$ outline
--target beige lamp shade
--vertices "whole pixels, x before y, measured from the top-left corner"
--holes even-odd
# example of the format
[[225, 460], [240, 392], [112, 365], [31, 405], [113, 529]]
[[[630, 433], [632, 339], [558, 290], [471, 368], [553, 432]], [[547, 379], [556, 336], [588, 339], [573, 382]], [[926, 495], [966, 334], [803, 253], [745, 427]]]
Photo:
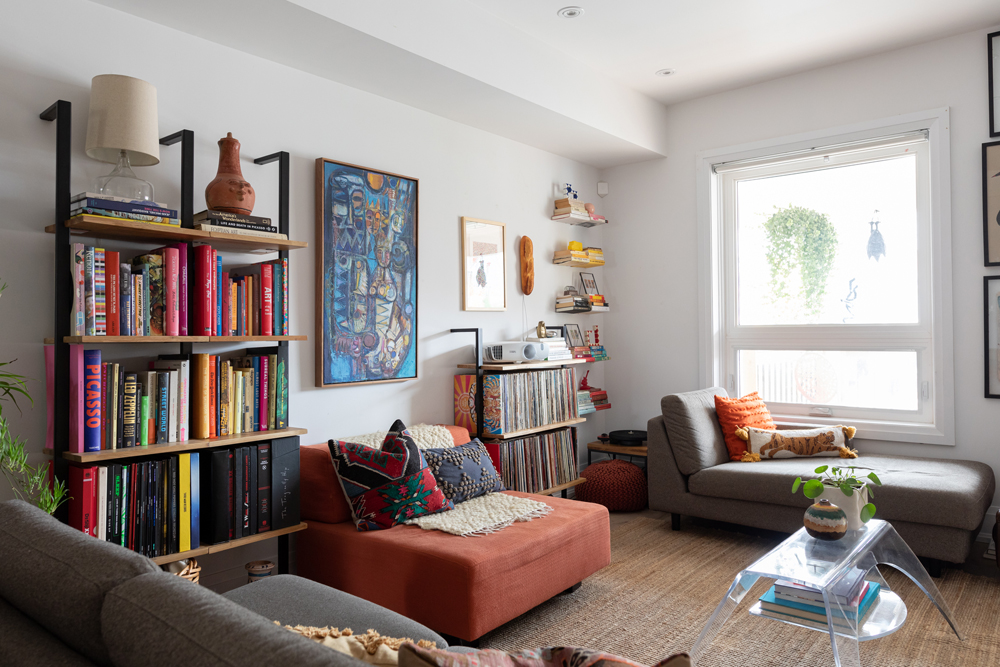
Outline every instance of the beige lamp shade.
[[95, 76], [92, 83], [86, 145], [86, 153], [90, 157], [103, 162], [116, 163], [122, 150], [127, 151], [131, 166], [146, 166], [159, 164], [159, 138], [156, 88], [146, 81], [122, 75], [107, 74]]

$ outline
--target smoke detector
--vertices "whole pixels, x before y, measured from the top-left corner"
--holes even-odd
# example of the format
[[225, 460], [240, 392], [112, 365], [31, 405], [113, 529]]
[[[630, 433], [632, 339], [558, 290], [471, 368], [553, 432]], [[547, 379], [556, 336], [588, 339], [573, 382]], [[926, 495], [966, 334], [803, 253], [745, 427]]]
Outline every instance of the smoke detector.
[[570, 19], [577, 18], [583, 15], [585, 10], [581, 7], [577, 6], [569, 6], [561, 8], [557, 12], [558, 16], [565, 19]]
[[666, 68], [656, 71], [655, 74], [656, 76], [665, 77], [671, 76], [671, 75], [675, 74], [676, 70], [671, 68]]

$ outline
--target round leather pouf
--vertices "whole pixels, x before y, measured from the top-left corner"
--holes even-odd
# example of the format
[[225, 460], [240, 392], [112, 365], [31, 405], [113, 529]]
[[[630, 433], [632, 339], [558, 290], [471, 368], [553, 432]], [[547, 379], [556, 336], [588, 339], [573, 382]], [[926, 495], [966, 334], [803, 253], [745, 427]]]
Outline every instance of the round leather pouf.
[[588, 480], [575, 488], [575, 496], [577, 500], [604, 505], [610, 511], [638, 511], [646, 508], [648, 502], [647, 481], [643, 470], [634, 464], [616, 459], [596, 462], [586, 467], [579, 476]]

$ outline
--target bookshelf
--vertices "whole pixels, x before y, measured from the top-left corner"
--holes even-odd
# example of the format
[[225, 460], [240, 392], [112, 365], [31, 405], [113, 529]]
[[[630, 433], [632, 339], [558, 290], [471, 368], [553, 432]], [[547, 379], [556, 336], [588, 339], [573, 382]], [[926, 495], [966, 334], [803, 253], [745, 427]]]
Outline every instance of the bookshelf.
[[[498, 454], [494, 461], [502, 457], [501, 448], [527, 436], [555, 433], [568, 429], [571, 437], [570, 447], [573, 460], [573, 471], [577, 470], [577, 425], [586, 422], [585, 418], [579, 417], [548, 423], [535, 427], [508, 432], [498, 435], [484, 434], [483, 429], [485, 409], [483, 391], [477, 390], [475, 394], [475, 414], [476, 436], [487, 444], [487, 449]], [[483, 387], [484, 379], [484, 372], [497, 373], [528, 373], [536, 371], [572, 367], [586, 361], [582, 359], [572, 359], [550, 362], [527, 362], [516, 364], [484, 364], [482, 354], [482, 328], [457, 328], [451, 329], [451, 333], [473, 333], [475, 337], [475, 364], [457, 364], [459, 370], [474, 370], [476, 378], [475, 387]], [[560, 492], [566, 498], [568, 490], [587, 480], [578, 476], [574, 479], [534, 492], [537, 495], [553, 495]], [[572, 403], [575, 412], [576, 400], [574, 372]]]
[[[81, 237], [104, 241], [122, 241], [156, 246], [181, 242], [187, 244], [187, 266], [194, 267], [194, 244], [206, 244], [221, 252], [261, 254], [278, 254], [279, 259], [287, 259], [291, 250], [308, 248], [308, 242], [289, 240], [289, 153], [281, 151], [255, 159], [257, 166], [278, 162], [278, 231], [284, 239], [194, 229], [194, 132], [182, 130], [160, 139], [160, 145], [181, 145], [180, 227], [91, 215], [70, 216], [71, 181], [72, 104], [59, 99], [39, 115], [40, 119], [55, 124], [56, 156], [54, 221], [44, 229], [54, 237], [54, 335], [45, 342], [54, 346], [53, 448], [44, 450], [52, 459], [55, 478], [68, 482], [69, 467], [152, 459], [166, 455], [269, 441], [278, 438], [295, 437], [294, 448], [306, 430], [294, 427], [166, 444], [78, 453], [68, 451], [70, 399], [70, 345], [100, 346], [117, 344], [178, 345], [180, 354], [190, 357], [196, 344], [276, 342], [278, 359], [288, 368], [288, 350], [291, 342], [308, 340], [306, 336], [68, 336], [73, 298], [70, 258], [72, 242]], [[261, 540], [278, 539], [278, 572], [288, 572], [289, 534], [306, 529], [306, 523], [299, 524], [154, 558], [160, 564], [235, 548]], [[67, 503], [56, 512], [56, 518], [66, 523], [70, 514]], [[193, 302], [194, 280], [189, 280], [189, 301]]]

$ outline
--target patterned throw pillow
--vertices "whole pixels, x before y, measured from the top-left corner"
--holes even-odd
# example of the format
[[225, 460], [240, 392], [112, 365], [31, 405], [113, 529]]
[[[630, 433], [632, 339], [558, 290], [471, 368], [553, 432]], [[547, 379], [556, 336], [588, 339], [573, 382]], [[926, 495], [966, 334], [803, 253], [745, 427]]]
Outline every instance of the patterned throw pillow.
[[397, 420], [387, 435], [380, 450], [362, 445], [332, 440], [328, 444], [333, 465], [345, 494], [351, 506], [352, 515], [358, 531], [386, 529], [416, 517], [453, 509], [454, 505], [439, 489], [421, 453], [401, 421]]
[[742, 460], [751, 462], [763, 459], [821, 456], [838, 456], [842, 458], [857, 458], [857, 452], [848, 446], [856, 431], [854, 427], [839, 426], [791, 430], [776, 430], [751, 428], [737, 429], [734, 433], [748, 445], [748, 450], [744, 455]]
[[715, 396], [715, 401], [717, 417], [722, 429], [728, 452], [732, 461], [741, 461], [744, 454], [747, 450], [746, 442], [737, 437], [735, 433], [738, 428], [753, 427], [763, 429], [777, 429], [764, 402], [759, 396], [757, 392], [753, 392], [743, 397], [734, 399]]
[[[399, 667], [642, 667], [636, 663], [618, 656], [588, 649], [568, 647], [553, 647], [510, 653], [494, 649], [488, 649], [465, 653], [458, 653], [436, 648], [430, 649], [403, 643], [398, 652]], [[691, 667], [691, 660], [685, 652], [671, 656], [659, 662], [655, 667]]]
[[504, 490], [502, 482], [483, 443], [476, 438], [468, 443], [457, 447], [421, 450], [438, 485], [446, 497], [456, 504], [485, 494]]

